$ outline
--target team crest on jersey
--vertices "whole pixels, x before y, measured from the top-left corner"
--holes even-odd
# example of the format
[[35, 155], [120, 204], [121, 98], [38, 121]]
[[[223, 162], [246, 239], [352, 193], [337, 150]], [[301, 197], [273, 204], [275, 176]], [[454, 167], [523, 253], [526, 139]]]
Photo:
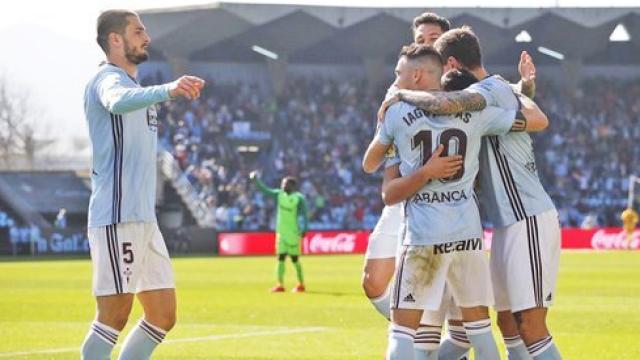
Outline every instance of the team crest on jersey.
[[386, 159], [387, 158], [391, 158], [396, 157], [397, 151], [395, 145], [391, 145], [387, 150], [385, 154]]
[[532, 173], [536, 173], [537, 172], [537, 168], [535, 162], [531, 161], [533, 162], [529, 162], [525, 165], [526, 169]]
[[156, 105], [153, 105], [147, 108], [147, 121], [149, 129], [154, 132], [157, 132], [158, 123], [157, 114], [157, 110], [155, 106]]

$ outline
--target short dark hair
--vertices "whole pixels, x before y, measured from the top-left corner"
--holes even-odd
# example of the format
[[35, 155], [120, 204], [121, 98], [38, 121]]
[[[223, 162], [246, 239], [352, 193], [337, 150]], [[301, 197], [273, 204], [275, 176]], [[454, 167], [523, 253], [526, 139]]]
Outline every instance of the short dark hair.
[[139, 16], [136, 12], [129, 10], [116, 9], [114, 10], [108, 10], [101, 13], [97, 20], [97, 42], [106, 55], [109, 51], [108, 36], [112, 33], [117, 33], [123, 35], [128, 24], [128, 17], [133, 16]]
[[297, 190], [298, 181], [296, 177], [291, 176], [287, 176], [283, 178], [283, 181], [291, 186], [292, 189], [290, 190], [294, 191]]
[[477, 82], [478, 80], [471, 72], [465, 69], [455, 69], [446, 73], [441, 79], [442, 87], [444, 91], [456, 91], [465, 89], [471, 85]]
[[444, 62], [439, 52], [435, 50], [435, 48], [429, 45], [419, 44], [412, 43], [411, 45], [403, 46], [400, 52], [399, 57], [405, 56], [409, 60], [426, 59], [431, 60], [443, 66]]
[[441, 28], [443, 32], [449, 31], [451, 27], [451, 23], [445, 18], [441, 16], [434, 13], [429, 12], [425, 12], [413, 18], [413, 26], [412, 28], [414, 32], [420, 25], [425, 24], [433, 24], [437, 25]]
[[479, 40], [470, 27], [465, 26], [447, 31], [434, 43], [434, 47], [438, 50], [445, 61], [450, 57], [454, 58], [465, 68], [472, 70], [482, 66], [482, 59]]

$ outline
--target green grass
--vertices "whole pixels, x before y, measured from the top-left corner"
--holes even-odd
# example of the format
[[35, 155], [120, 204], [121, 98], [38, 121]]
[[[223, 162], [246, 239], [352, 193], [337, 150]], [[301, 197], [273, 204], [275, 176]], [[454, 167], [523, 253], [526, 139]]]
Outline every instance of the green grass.
[[[305, 294], [270, 294], [266, 291], [273, 283], [274, 261], [270, 258], [182, 258], [174, 259], [179, 301], [179, 323], [168, 337], [169, 342], [158, 348], [153, 359], [382, 359], [386, 343], [386, 323], [372, 308], [361, 292], [359, 283], [362, 256], [317, 256], [303, 258], [309, 292]], [[602, 252], [598, 253], [563, 253], [557, 301], [550, 315], [550, 327], [565, 359], [640, 359], [640, 252]], [[89, 260], [2, 261], [0, 268], [0, 358], [31, 359], [79, 359], [77, 351], [93, 316], [94, 306], [90, 291], [91, 267]], [[57, 350], [61, 352], [9, 356], [8, 353]], [[286, 275], [290, 286], [293, 282], [294, 269], [289, 264]], [[136, 307], [130, 319], [135, 320], [140, 316], [140, 308]]]

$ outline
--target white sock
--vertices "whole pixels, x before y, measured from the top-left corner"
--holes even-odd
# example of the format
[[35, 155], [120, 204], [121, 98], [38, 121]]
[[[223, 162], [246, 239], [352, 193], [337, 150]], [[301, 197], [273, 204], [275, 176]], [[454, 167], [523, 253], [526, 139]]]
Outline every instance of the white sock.
[[142, 319], [141, 319], [137, 325], [129, 334], [126, 339], [119, 357], [118, 360], [148, 360], [155, 349], [164, 339], [166, 335], [166, 331], [157, 327]]
[[562, 358], [550, 335], [542, 339], [527, 347], [531, 357], [535, 360], [561, 360]]
[[370, 300], [372, 304], [378, 312], [388, 320], [390, 320], [390, 290], [388, 286], [384, 293], [380, 296], [376, 298], [371, 298]]
[[471, 345], [464, 328], [465, 327], [448, 325], [448, 336], [440, 345], [438, 353], [438, 359], [444, 360], [451, 359], [460, 359], [464, 357], [468, 357], [468, 355]]
[[519, 335], [511, 337], [503, 337], [507, 352], [508, 360], [530, 360], [532, 359], [525, 344]]
[[474, 349], [475, 359], [480, 360], [500, 360], [500, 358], [497, 346], [491, 332], [491, 323], [490, 318], [473, 322], [464, 322], [464, 327], [468, 337]]
[[98, 322], [94, 321], [91, 325], [90, 329], [83, 343], [81, 350], [81, 360], [109, 360], [112, 349], [116, 345], [119, 334], [119, 331]]
[[416, 332], [416, 335], [414, 341], [414, 351], [416, 360], [437, 360], [442, 328], [441, 326], [420, 325]]
[[387, 360], [414, 360], [414, 346], [415, 330], [395, 324], [391, 324], [389, 327], [389, 331], [387, 355]]

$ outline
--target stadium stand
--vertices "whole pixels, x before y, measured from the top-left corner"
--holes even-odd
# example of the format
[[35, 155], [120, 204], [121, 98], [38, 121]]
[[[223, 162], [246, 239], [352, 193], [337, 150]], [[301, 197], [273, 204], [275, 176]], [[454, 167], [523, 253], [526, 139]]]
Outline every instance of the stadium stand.
[[[287, 83], [286, 91], [277, 97], [270, 97], [248, 84], [212, 85], [201, 100], [191, 108], [186, 108], [186, 103], [163, 105], [162, 112], [167, 120], [160, 133], [163, 144], [168, 146], [202, 197], [208, 200], [215, 212], [217, 228], [221, 230], [253, 230], [274, 227], [265, 220], [273, 217], [273, 204], [265, 200], [247, 181], [248, 172], [255, 167], [262, 169], [265, 179], [275, 187], [281, 177], [287, 175], [299, 176], [302, 181], [301, 189], [310, 202], [311, 227], [315, 229], [351, 229], [372, 228], [382, 207], [379, 195], [380, 178], [372, 178], [364, 175], [360, 167], [361, 155], [372, 134], [374, 115], [383, 93], [368, 93], [366, 81], [294, 78]], [[558, 207], [563, 226], [581, 227], [586, 221], [598, 226], [620, 225], [617, 214], [625, 204], [630, 170], [640, 157], [640, 128], [636, 125], [640, 115], [640, 87], [637, 80], [620, 81], [598, 78], [585, 81], [572, 99], [550, 81], [539, 85], [538, 100], [551, 118], [551, 129], [534, 137], [538, 171]], [[253, 126], [271, 128], [272, 142], [268, 148], [252, 161], [234, 148], [229, 138], [235, 122], [248, 122]]]

